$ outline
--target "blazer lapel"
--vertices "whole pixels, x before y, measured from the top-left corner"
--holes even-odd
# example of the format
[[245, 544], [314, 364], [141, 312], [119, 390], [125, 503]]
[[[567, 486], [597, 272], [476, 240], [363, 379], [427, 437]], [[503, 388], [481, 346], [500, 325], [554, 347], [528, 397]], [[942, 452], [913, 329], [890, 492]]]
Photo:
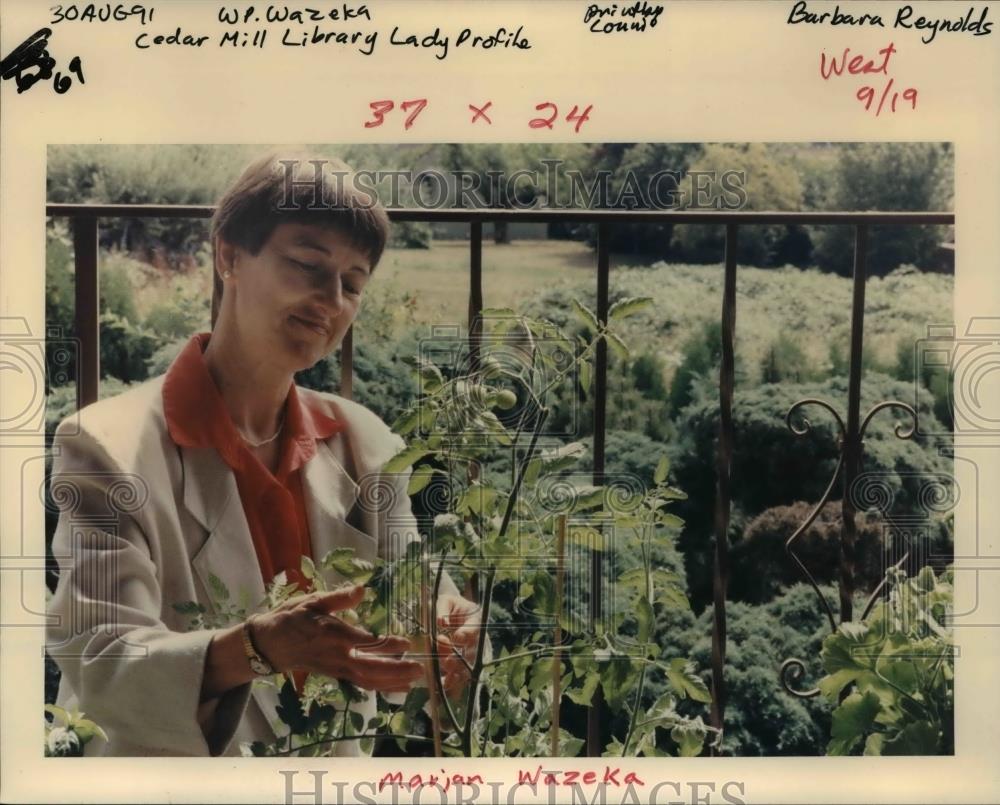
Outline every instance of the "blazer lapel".
[[[326, 554], [337, 548], [352, 548], [357, 559], [374, 560], [377, 555], [377, 543], [374, 537], [352, 526], [348, 520], [361, 492], [360, 488], [328, 442], [322, 439], [317, 444], [317, 454], [303, 466], [303, 490], [309, 524], [313, 557], [318, 567]], [[328, 585], [346, 581], [342, 575], [331, 569], [320, 571]], [[338, 446], [342, 446], [342, 438], [337, 436]]]
[[[205, 542], [190, 561], [205, 590], [214, 598], [212, 576], [218, 578], [228, 589], [231, 603], [247, 609], [248, 614], [257, 610], [265, 597], [265, 587], [234, 474], [214, 448], [192, 448], [182, 447], [181, 451], [184, 468], [184, 504], [209, 533]], [[251, 688], [252, 695], [270, 727], [278, 722], [277, 707], [277, 690], [273, 685], [254, 683]], [[213, 600], [204, 602], [211, 611], [217, 612]]]
[[246, 605], [251, 612], [264, 600], [265, 588], [234, 475], [214, 448], [184, 448], [181, 453], [184, 466], [184, 503], [191, 513], [209, 533], [208, 538], [192, 559], [192, 564], [205, 589], [211, 592], [213, 588], [210, 576], [214, 575], [228, 587], [232, 604]]

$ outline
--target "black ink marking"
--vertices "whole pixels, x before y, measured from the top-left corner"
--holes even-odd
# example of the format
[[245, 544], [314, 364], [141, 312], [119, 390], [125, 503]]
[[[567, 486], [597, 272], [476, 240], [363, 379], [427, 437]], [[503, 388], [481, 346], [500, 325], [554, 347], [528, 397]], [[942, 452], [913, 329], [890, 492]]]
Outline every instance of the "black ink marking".
[[[47, 49], [52, 30], [48, 28], [41, 28], [33, 34], [0, 62], [0, 80], [15, 79], [18, 94], [30, 89], [37, 81], [53, 78], [53, 69], [56, 65], [56, 61], [49, 53]], [[64, 94], [72, 85], [73, 79], [57, 71], [54, 73], [53, 87], [58, 94]], [[74, 56], [69, 63], [69, 70], [73, 72], [81, 84], [85, 83], [80, 56]]]

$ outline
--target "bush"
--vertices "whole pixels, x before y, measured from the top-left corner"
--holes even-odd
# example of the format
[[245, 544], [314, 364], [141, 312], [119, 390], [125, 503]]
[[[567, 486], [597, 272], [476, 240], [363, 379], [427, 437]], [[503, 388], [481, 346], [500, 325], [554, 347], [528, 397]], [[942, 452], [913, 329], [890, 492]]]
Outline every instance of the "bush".
[[187, 293], [176, 288], [170, 298], [155, 305], [146, 316], [143, 326], [166, 339], [176, 339], [189, 337], [197, 332], [207, 331], [211, 329], [210, 319], [211, 301], [199, 293]]
[[782, 332], [772, 343], [768, 349], [761, 366], [761, 383], [798, 382], [819, 379], [821, 371], [811, 364], [797, 340]]
[[[769, 602], [783, 587], [805, 580], [799, 568], [785, 550], [786, 542], [807, 520], [815, 504], [799, 502], [790, 505], [770, 508], [753, 518], [746, 527], [741, 540], [733, 546], [730, 594], [733, 599], [757, 603]], [[794, 551], [819, 584], [836, 584], [839, 578], [839, 547], [842, 522], [840, 501], [831, 501], [824, 506], [815, 520], [796, 542]], [[871, 589], [882, 577], [882, 523], [876, 518], [858, 514], [855, 518], [857, 537], [855, 554], [859, 560], [855, 568], [855, 589], [860, 590]]]
[[100, 317], [100, 366], [102, 379], [112, 377], [125, 382], [133, 382], [145, 380], [148, 376], [147, 363], [160, 346], [161, 340], [157, 334], [144, 328], [132, 324], [129, 319], [121, 317], [113, 313], [102, 313]]
[[391, 231], [390, 247], [394, 248], [415, 249], [430, 249], [433, 237], [431, 225], [425, 222], [402, 221], [393, 224]]
[[[415, 396], [416, 387], [411, 368], [403, 362], [413, 341], [405, 339], [391, 343], [355, 342], [353, 358], [354, 374], [353, 399], [370, 409], [386, 422], [392, 423]], [[295, 380], [300, 385], [322, 391], [340, 393], [340, 365], [338, 352], [321, 360], [311, 368], [297, 374]]]
[[[786, 693], [780, 684], [779, 670], [785, 659], [800, 658], [806, 665], [806, 676], [799, 684], [805, 688], [811, 687], [823, 673], [819, 655], [823, 639], [830, 633], [828, 623], [811, 587], [798, 583], [768, 605], [756, 606], [738, 602], [727, 605], [727, 650], [725, 670], [726, 702], [723, 752], [735, 756], [775, 756], [824, 755], [832, 705], [822, 698], [803, 700]], [[708, 609], [697, 618], [680, 619], [673, 615], [665, 614], [657, 618], [656, 641], [662, 648], [663, 656], [690, 656], [701, 670], [706, 683], [710, 679], [712, 610]], [[821, 589], [832, 602], [835, 614], [838, 608], [835, 590], [827, 587]], [[655, 687], [649, 693], [652, 702], [659, 691]]]
[[[829, 415], [809, 406], [803, 412], [814, 425], [810, 434], [796, 437], [785, 425], [785, 415], [793, 403], [808, 396], [827, 400], [842, 411], [847, 399], [847, 379], [835, 377], [821, 383], [765, 385], [737, 393], [733, 406], [735, 444], [731, 481], [733, 512], [729, 537], [738, 540], [744, 520], [769, 508], [801, 501], [818, 501], [824, 491], [836, 466], [839, 451], [837, 429]], [[719, 421], [718, 400], [705, 395], [683, 410], [677, 422], [678, 441], [670, 446], [678, 485], [688, 493], [690, 499], [679, 502], [676, 513], [687, 522], [679, 543], [687, 558], [693, 606], [710, 600], [714, 503], [716, 496], [716, 456]], [[892, 418], [902, 416], [893, 411], [880, 413], [871, 423], [865, 437], [864, 472], [879, 474], [873, 477], [894, 495], [893, 516], [924, 515], [919, 502], [922, 488], [934, 474], [949, 474], [949, 464], [930, 446], [921, 445], [918, 440], [899, 440], [893, 433]], [[862, 413], [880, 401], [893, 399], [913, 402], [913, 387], [886, 376], [872, 373], [862, 382]], [[933, 400], [927, 392], [921, 392], [916, 401], [923, 428], [933, 431], [941, 427], [932, 414]]]

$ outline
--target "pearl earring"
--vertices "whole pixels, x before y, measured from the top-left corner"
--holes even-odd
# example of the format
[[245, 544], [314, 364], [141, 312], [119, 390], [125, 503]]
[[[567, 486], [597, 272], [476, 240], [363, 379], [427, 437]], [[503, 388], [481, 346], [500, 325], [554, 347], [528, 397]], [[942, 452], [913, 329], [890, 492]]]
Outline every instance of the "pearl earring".
[[223, 277], [227, 279], [231, 277], [233, 273], [229, 270], [225, 270], [223, 273]]

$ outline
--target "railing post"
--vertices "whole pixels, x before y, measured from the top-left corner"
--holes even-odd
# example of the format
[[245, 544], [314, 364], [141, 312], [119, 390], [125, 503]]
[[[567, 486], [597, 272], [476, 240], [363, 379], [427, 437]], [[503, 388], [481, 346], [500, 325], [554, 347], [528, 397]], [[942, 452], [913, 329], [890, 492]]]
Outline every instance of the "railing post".
[[841, 624], [853, 620], [853, 603], [856, 530], [855, 519], [856, 510], [850, 495], [850, 491], [861, 469], [863, 445], [860, 434], [860, 397], [863, 351], [863, 331], [867, 265], [868, 227], [862, 223], [855, 226], [852, 309], [851, 316], [851, 346], [846, 428], [843, 449], [844, 461], [839, 581], [840, 617]]
[[[468, 342], [470, 371], [479, 370], [480, 360], [480, 348], [483, 326], [481, 315], [483, 304], [482, 273], [482, 221], [470, 221], [470, 284], [468, 310]], [[479, 593], [479, 575], [473, 572], [469, 577], [465, 591], [466, 596], [477, 601]], [[470, 483], [480, 479], [480, 466], [478, 461], [471, 461], [468, 466], [467, 477]]]
[[727, 637], [726, 604], [729, 572], [728, 561], [728, 533], [731, 505], [731, 474], [734, 433], [732, 407], [734, 384], [734, 342], [736, 309], [737, 225], [729, 222], [726, 226], [724, 287], [722, 311], [722, 334], [719, 390], [720, 398], [720, 419], [717, 458], [717, 481], [714, 524], [715, 542], [713, 589], [712, 668], [712, 702], [710, 718], [713, 727], [723, 730], [726, 696], [724, 675]]
[[77, 398], [78, 409], [97, 401], [99, 397], [100, 377], [99, 279], [98, 268], [98, 220], [96, 216], [81, 216], [73, 218], [73, 232], [75, 279], [75, 336], [79, 344]]
[[[594, 365], [595, 395], [594, 400], [593, 467], [593, 481], [595, 485], [603, 485], [605, 480], [606, 402], [607, 392], [607, 342], [602, 338], [596, 345]], [[603, 326], [608, 320], [610, 259], [609, 250], [609, 225], [603, 221], [598, 224], [597, 249], [597, 319]], [[602, 753], [601, 727], [605, 704], [602, 688], [598, 686], [587, 714], [587, 756], [600, 757]], [[601, 622], [603, 615], [603, 572], [602, 551], [591, 551], [591, 572], [592, 586], [590, 600], [590, 621], [595, 625]]]
[[470, 285], [468, 309], [468, 328], [470, 367], [473, 371], [478, 369], [479, 363], [480, 345], [482, 334], [482, 321], [480, 316], [483, 306], [482, 271], [482, 221], [471, 221], [470, 226]]

